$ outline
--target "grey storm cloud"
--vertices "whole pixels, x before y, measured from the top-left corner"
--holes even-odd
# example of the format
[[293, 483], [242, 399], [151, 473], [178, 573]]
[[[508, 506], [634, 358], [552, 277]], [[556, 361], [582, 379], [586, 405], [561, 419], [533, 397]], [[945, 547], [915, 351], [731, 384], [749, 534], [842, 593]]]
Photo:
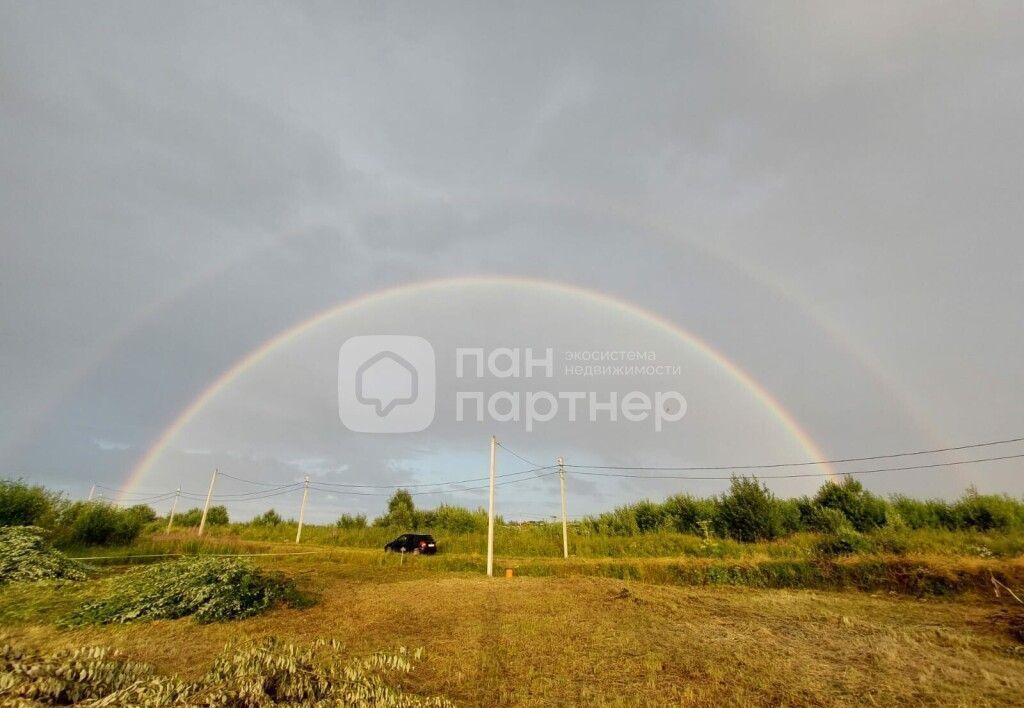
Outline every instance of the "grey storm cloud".
[[[1024, 198], [1024, 29], [1020, 4], [833, 6], [661, 3], [366, 5], [328, 3], [0, 3], [0, 465], [2, 474], [37, 479], [80, 495], [94, 480], [116, 488], [165, 427], [220, 374], [268, 338], [334, 303], [410, 281], [477, 274], [522, 275], [586, 287], [635, 303], [709, 341], [778, 398], [830, 457], [932, 447], [1020, 435], [1024, 337], [1018, 312], [1024, 293]], [[299, 479], [312, 468], [335, 480], [358, 479], [362, 470], [399, 483], [433, 456], [454, 465], [473, 443], [446, 426], [427, 439], [327, 443], [337, 432], [301, 406], [275, 421], [284, 443], [261, 448], [229, 425], [213, 426], [204, 445], [168, 453], [205, 470], [221, 459], [264, 479]], [[954, 495], [972, 478], [981, 489], [1023, 493], [1019, 465], [1009, 462], [877, 481], [879, 490]], [[590, 432], [565, 447], [652, 463], [733, 461], [725, 429], [692, 449], [621, 450], [639, 441]], [[606, 505], [649, 493], [625, 487], [604, 496], [592, 485], [592, 502]], [[269, 383], [248, 410], [274, 406]], [[515, 307], [496, 297], [494, 311], [515, 319]], [[503, 324], [495, 318], [481, 337], [494, 342]], [[450, 345], [443, 321], [431, 332]], [[550, 440], [537, 453], [558, 454]]]

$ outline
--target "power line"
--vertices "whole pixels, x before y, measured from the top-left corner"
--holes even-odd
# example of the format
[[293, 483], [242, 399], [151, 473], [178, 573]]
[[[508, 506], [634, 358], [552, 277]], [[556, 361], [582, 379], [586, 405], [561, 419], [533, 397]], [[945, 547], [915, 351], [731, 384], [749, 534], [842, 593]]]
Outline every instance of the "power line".
[[[450, 489], [442, 489], [414, 492], [410, 492], [410, 496], [417, 496], [437, 494], [455, 493], [488, 489], [490, 485], [481, 485], [483, 486], [465, 487], [458, 487]], [[548, 471], [534, 476], [510, 480], [495, 484], [496, 487], [509, 485], [544, 478], [556, 473], [552, 471]], [[390, 494], [385, 492], [367, 492], [347, 491], [343, 493], [347, 495], [385, 497], [390, 496]], [[310, 488], [319, 491], [333, 492], [337, 493], [337, 489], [332, 489], [320, 487], [317, 483], [313, 483]], [[533, 472], [543, 470], [550, 470], [550, 467], [524, 471], [525, 472]]]
[[[376, 485], [345, 483], [317, 482], [317, 484], [334, 487], [348, 488], [385, 489], [401, 489], [432, 486], [454, 485], [480, 481], [486, 481], [490, 477], [480, 477], [461, 480], [441, 482], [388, 485]], [[496, 478], [503, 477], [510, 477], [534, 472], [542, 470], [554, 469], [555, 465], [547, 466], [536, 466], [530, 469], [496, 475]]]
[[275, 487], [280, 486], [275, 482], [264, 482], [242, 478], [240, 477], [234, 476], [225, 472], [218, 472], [218, 476], [224, 477], [245, 483], [256, 485], [271, 487]]
[[[279, 496], [290, 493], [302, 488], [303, 483], [295, 483], [274, 488], [244, 493], [224, 493], [211, 495], [211, 500], [224, 501], [243, 501], [254, 499], [266, 498], [268, 496]], [[206, 496], [197, 494], [182, 492], [180, 496], [196, 500], [205, 500]]]
[[541, 467], [540, 464], [526, 458], [507, 447], [499, 441], [496, 441], [496, 445], [520, 460], [536, 467]]
[[[1024, 453], [1019, 454], [943, 463], [935, 463], [931, 464], [846, 471], [835, 473], [799, 473], [776, 475], [751, 475], [756, 479], [780, 479], [828, 477], [834, 474], [845, 475], [856, 475], [883, 472], [916, 470], [951, 467], [962, 465], [1024, 458]], [[574, 471], [572, 474], [590, 476], [659, 480], [730, 480], [733, 476], [644, 475], [607, 472], [594, 472]], [[624, 468], [629, 469], [663, 469], [661, 468]]]
[[1024, 437], [1016, 438], [942, 448], [876, 455], [872, 456], [843, 458], [826, 460], [763, 464], [700, 466], [621, 466], [599, 465], [564, 465], [568, 468], [585, 469], [620, 470], [683, 471], [745, 470], [808, 466], [877, 460], [949, 452], [1022, 442]]

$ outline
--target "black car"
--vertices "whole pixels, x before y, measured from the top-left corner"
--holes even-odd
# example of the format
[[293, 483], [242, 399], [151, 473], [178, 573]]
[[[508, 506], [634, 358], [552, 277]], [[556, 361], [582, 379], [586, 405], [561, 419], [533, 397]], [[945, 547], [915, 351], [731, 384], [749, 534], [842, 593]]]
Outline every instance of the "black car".
[[403, 534], [384, 546], [385, 552], [403, 552], [417, 554], [434, 554], [437, 550], [436, 542], [431, 535], [421, 534]]

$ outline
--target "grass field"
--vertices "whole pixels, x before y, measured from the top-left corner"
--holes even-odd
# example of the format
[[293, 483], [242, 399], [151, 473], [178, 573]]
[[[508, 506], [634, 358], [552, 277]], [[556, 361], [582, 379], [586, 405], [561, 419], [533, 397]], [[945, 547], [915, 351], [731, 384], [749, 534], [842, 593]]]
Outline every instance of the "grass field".
[[[284, 572], [319, 600], [311, 609], [279, 609], [242, 621], [200, 625], [184, 619], [60, 631], [55, 620], [98, 592], [96, 582], [52, 586], [11, 585], [0, 598], [0, 626], [12, 641], [47, 647], [111, 645], [166, 672], [188, 676], [202, 670], [230, 639], [272, 635], [291, 640], [336, 637], [353, 653], [408, 647], [425, 647], [428, 656], [415, 673], [400, 679], [405, 687], [421, 694], [444, 695], [464, 705], [564, 705], [745, 704], [756, 703], [830, 705], [920, 703], [951, 705], [1020, 705], [1024, 700], [1024, 648], [1006, 629], [1007, 603], [995, 600], [983, 583], [949, 589], [942, 595], [884, 590], [852, 591], [759, 588], [735, 579], [704, 585], [674, 575], [652, 576], [653, 583], [609, 577], [608, 560], [500, 557], [498, 568], [518, 567], [515, 578], [482, 578], [479, 554], [453, 554], [405, 559], [375, 550], [304, 544], [309, 555], [255, 557], [257, 564]], [[102, 555], [149, 552], [288, 553], [296, 546], [223, 537], [200, 543], [181, 536], [149, 539], [129, 549], [103, 549]], [[1002, 577], [1020, 577], [1020, 559], [953, 559], [938, 555], [903, 558], [904, 567], [933, 566], [983, 579], [992, 571]], [[637, 558], [635, 567], [732, 562], [752, 565], [779, 560], [752, 549], [742, 560]], [[115, 574], [124, 568], [116, 561], [103, 570]]]

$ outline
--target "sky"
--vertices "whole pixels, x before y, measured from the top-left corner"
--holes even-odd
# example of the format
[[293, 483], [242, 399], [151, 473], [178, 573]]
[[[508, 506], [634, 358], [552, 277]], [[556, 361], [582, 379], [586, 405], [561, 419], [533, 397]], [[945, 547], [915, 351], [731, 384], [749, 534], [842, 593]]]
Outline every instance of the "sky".
[[[309, 519], [327, 522], [342, 513], [380, 514], [390, 486], [486, 477], [490, 434], [530, 461], [601, 466], [722, 466], [822, 460], [937, 448], [1022, 437], [1024, 254], [1024, 12], [1019, 3], [762, 4], [758, 3], [439, 3], [31, 3], [2, 1], [0, 21], [0, 475], [49, 485], [79, 499], [95, 484], [126, 503], [181, 488], [201, 496], [213, 468], [266, 486], [223, 478], [217, 493], [241, 495], [310, 478], [321, 484], [375, 484], [381, 489], [311, 493]], [[645, 424], [555, 420], [528, 432], [520, 422], [454, 420], [454, 353], [460, 347], [553, 349], [556, 371], [544, 390], [678, 390], [687, 398], [686, 416], [658, 433]], [[338, 349], [351, 335], [404, 334], [428, 339], [438, 358], [438, 411], [427, 430], [407, 434], [356, 434], [338, 420]], [[864, 484], [878, 492], [954, 498], [972, 483], [981, 491], [1024, 495], [1024, 459], [865, 475]], [[577, 516], [649, 496], [720, 493], [728, 481], [589, 477], [569, 468], [570, 513]], [[652, 352], [676, 374], [643, 378], [566, 376], [565, 355], [594, 350]], [[550, 476], [501, 488], [498, 510], [522, 519], [558, 513], [557, 478]], [[267, 342], [315, 315], [354, 300], [236, 373], [153, 453], [165, 430], [217, 380]], [[269, 499], [232, 498], [228, 508], [239, 518], [273, 506], [294, 516], [296, 492]], [[1023, 453], [1024, 445], [1007, 445], [909, 459], [921, 465]], [[417, 503], [484, 504], [480, 489], [418, 496]], [[813, 493], [820, 478], [765, 481], [781, 495]], [[501, 450], [499, 472], [522, 471], [526, 463]], [[539, 382], [509, 383], [525, 394]]]

